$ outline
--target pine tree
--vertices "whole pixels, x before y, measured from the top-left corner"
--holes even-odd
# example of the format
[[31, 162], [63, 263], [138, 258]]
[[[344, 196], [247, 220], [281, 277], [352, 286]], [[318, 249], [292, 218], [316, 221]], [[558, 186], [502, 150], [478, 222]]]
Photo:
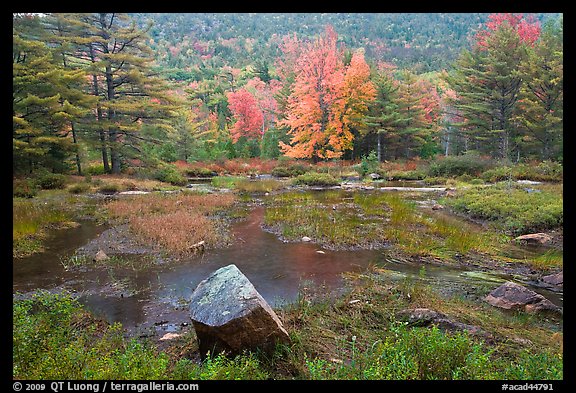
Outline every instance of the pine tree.
[[548, 24], [544, 28], [540, 39], [534, 47], [528, 49], [527, 59], [519, 65], [519, 74], [523, 81], [518, 102], [518, 109], [515, 119], [521, 125], [520, 138], [521, 145], [525, 150], [545, 159], [562, 157], [563, 105], [563, 37], [561, 25]]
[[377, 155], [379, 163], [384, 160], [387, 146], [392, 146], [398, 142], [397, 134], [394, 132], [399, 125], [400, 115], [397, 93], [399, 87], [397, 82], [393, 77], [391, 72], [386, 70], [381, 70], [374, 76], [374, 83], [376, 87], [376, 95], [375, 99], [371, 104], [366, 120], [368, 126], [364, 135], [373, 133], [377, 135]]
[[92, 93], [100, 98], [96, 111], [103, 152], [103, 161], [106, 168], [107, 161], [106, 147], [110, 151], [111, 173], [120, 173], [122, 158], [141, 151], [138, 147], [140, 139], [138, 132], [144, 123], [158, 127], [169, 127], [168, 120], [173, 114], [176, 102], [167, 92], [167, 85], [152, 69], [153, 54], [146, 44], [147, 32], [149, 28], [142, 30], [125, 14], [108, 13], [95, 13], [93, 14], [59, 14], [55, 15], [70, 34], [70, 40], [77, 45], [77, 50], [71, 55], [92, 74]]
[[[45, 32], [38, 16], [16, 14], [13, 19], [13, 148], [15, 169], [26, 165], [29, 172], [40, 166], [56, 171], [65, 171], [65, 163], [69, 155], [77, 150], [74, 128], [75, 122], [86, 114], [88, 109], [94, 102], [81, 90], [85, 79], [85, 73], [81, 70], [71, 69], [62, 61], [60, 47], [52, 48], [45, 41]], [[74, 137], [70, 141], [70, 131]]]

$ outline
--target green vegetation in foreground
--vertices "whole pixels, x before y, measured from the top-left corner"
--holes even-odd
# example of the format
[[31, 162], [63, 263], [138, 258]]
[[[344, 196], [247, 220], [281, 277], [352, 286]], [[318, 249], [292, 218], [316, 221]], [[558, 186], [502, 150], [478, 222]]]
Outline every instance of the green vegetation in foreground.
[[[182, 356], [182, 346], [188, 345], [190, 354], [198, 350], [190, 347], [192, 336], [174, 344], [179, 350], [159, 352], [150, 342], [124, 338], [119, 324], [112, 325], [96, 320], [69, 296], [42, 292], [28, 300], [13, 300], [13, 377], [17, 379], [323, 379], [494, 379], [555, 380], [563, 378], [562, 333], [545, 326], [543, 321], [534, 316], [501, 312], [487, 305], [454, 298], [443, 298], [419, 281], [407, 280], [394, 284], [381, 268], [351, 279], [355, 281], [349, 293], [336, 300], [317, 297], [304, 287], [298, 302], [278, 311], [292, 340], [289, 346], [279, 346], [271, 358], [255, 352], [229, 359], [221, 355], [214, 356], [199, 364]], [[435, 327], [413, 327], [394, 318], [398, 309], [427, 307], [443, 313], [454, 319], [478, 326], [498, 338], [493, 345], [462, 332], [444, 332]]]
[[332, 249], [355, 248], [381, 248], [386, 243], [391, 242], [403, 251], [413, 255], [425, 255], [439, 257], [446, 257], [457, 253], [464, 254], [471, 251], [484, 252], [494, 252], [502, 237], [490, 232], [480, 231], [462, 220], [436, 215], [431, 215], [417, 208], [414, 202], [407, 200], [401, 195], [386, 192], [345, 194], [340, 191], [327, 191], [320, 193], [306, 193], [292, 192], [273, 197], [269, 202], [265, 216], [265, 225], [289, 240], [297, 240], [304, 236], [308, 236], [314, 241]]
[[515, 235], [523, 234], [557, 228], [563, 226], [563, 208], [562, 185], [526, 185], [510, 184], [505, 182], [489, 187], [472, 187], [459, 189], [456, 197], [451, 199], [447, 198], [441, 202], [459, 211], [463, 212], [473, 217], [491, 221], [497, 226]]

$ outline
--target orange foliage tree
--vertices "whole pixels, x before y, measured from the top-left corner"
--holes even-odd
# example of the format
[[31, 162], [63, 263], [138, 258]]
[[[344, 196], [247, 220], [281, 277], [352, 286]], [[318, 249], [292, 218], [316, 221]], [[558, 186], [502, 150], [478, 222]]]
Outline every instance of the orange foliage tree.
[[375, 90], [370, 80], [370, 70], [364, 59], [363, 50], [354, 53], [349, 66], [345, 66], [343, 60], [343, 50], [337, 46], [337, 34], [331, 26], [327, 26], [324, 34], [313, 41], [302, 43], [301, 55], [295, 65], [295, 78], [286, 110], [286, 117], [278, 123], [289, 128], [288, 133], [291, 137], [289, 144], [280, 142], [280, 146], [285, 155], [294, 158], [311, 158], [315, 160], [340, 157], [346, 149], [351, 149], [353, 139], [352, 128], [361, 126], [364, 113], [367, 111], [367, 103], [375, 98]]

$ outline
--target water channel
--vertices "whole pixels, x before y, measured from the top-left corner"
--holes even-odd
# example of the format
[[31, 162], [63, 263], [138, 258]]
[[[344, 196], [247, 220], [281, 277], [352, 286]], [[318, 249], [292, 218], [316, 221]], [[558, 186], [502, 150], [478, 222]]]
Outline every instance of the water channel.
[[[84, 268], [67, 271], [61, 261], [73, 254], [75, 250], [97, 237], [108, 228], [91, 221], [82, 222], [78, 227], [54, 232], [44, 252], [13, 261], [13, 293], [23, 294], [40, 288], [55, 291], [64, 289], [74, 292], [88, 309], [109, 322], [120, 322], [129, 331], [165, 332], [176, 331], [189, 322], [187, 300], [198, 283], [218, 268], [233, 263], [246, 275], [265, 299], [272, 305], [278, 307], [296, 300], [301, 288], [307, 286], [326, 294], [335, 294], [342, 290], [345, 282], [341, 273], [363, 271], [370, 265], [376, 265], [388, 271], [390, 280], [402, 280], [408, 278], [423, 279], [422, 265], [397, 261], [389, 257], [387, 250], [334, 251], [322, 249], [318, 244], [298, 242], [284, 242], [261, 228], [266, 207], [256, 205], [246, 217], [232, 226], [234, 242], [229, 248], [213, 250], [177, 263], [156, 266], [145, 270]], [[465, 291], [482, 286], [491, 289], [514, 277], [494, 273], [478, 272], [454, 267], [425, 265], [425, 280], [443, 290]], [[558, 305], [562, 307], [562, 294], [532, 287]]]

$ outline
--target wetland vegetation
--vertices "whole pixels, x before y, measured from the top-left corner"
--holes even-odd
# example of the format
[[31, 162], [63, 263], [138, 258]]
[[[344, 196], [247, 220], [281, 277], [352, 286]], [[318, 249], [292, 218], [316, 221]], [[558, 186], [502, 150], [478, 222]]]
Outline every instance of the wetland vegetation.
[[[566, 376], [563, 369], [563, 14], [296, 14], [240, 14], [13, 13], [13, 379], [98, 380], [226, 379], [281, 380], [552, 380], [559, 384]], [[202, 328], [192, 315], [228, 316], [234, 290], [224, 293], [221, 285], [198, 303], [193, 295], [207, 277], [233, 263], [257, 290], [257, 297], [243, 284], [240, 308], [255, 298], [279, 328], [283, 344], [254, 346], [237, 354], [205, 353]], [[227, 272], [226, 285], [239, 277]], [[195, 302], [207, 308], [194, 314]]]

